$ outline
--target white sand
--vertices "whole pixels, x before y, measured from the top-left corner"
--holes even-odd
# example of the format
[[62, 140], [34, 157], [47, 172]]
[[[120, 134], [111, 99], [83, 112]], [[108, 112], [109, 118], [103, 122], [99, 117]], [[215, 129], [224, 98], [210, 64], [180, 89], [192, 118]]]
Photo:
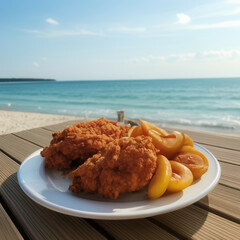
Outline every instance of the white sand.
[[63, 122], [70, 120], [73, 120], [82, 119], [79, 117], [60, 115], [47, 114], [37, 113], [28, 112], [8, 111], [0, 110], [0, 135], [5, 134], [16, 132], [29, 129], [34, 128], [55, 124]]

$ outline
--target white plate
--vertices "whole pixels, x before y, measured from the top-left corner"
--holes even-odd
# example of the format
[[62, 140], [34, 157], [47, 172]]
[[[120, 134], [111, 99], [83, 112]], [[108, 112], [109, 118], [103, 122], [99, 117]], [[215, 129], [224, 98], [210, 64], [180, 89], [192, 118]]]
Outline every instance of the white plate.
[[220, 165], [215, 157], [206, 149], [199, 144], [195, 144], [194, 148], [203, 153], [209, 160], [209, 170], [204, 174], [200, 180], [194, 181], [192, 185], [178, 193], [166, 194], [160, 198], [155, 200], [147, 200], [146, 189], [139, 192], [122, 194], [118, 199], [114, 200], [105, 199], [95, 194], [80, 193], [76, 194], [68, 190], [68, 188], [71, 183], [67, 176], [57, 171], [49, 170], [44, 168], [44, 159], [40, 155], [40, 150], [37, 151], [30, 155], [21, 165], [18, 171], [18, 181], [20, 186], [29, 197], [40, 205], [58, 212], [74, 216], [97, 219], [128, 219], [148, 217], [173, 211], [189, 205], [199, 200], [208, 194], [215, 187], [219, 180], [221, 173]]

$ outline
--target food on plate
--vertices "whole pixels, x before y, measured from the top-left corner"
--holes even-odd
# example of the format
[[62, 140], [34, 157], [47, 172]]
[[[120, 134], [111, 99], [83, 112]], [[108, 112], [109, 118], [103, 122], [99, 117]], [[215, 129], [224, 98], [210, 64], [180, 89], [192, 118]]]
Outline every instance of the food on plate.
[[170, 159], [180, 150], [184, 143], [184, 135], [181, 133], [177, 131], [175, 131], [170, 134], [164, 136], [159, 134], [158, 133], [157, 131], [153, 130], [149, 130], [148, 133], [149, 135], [152, 139], [153, 143], [157, 149], [159, 149], [161, 153], [169, 159]]
[[193, 176], [191, 170], [184, 165], [178, 162], [174, 161], [169, 161], [171, 166], [172, 172], [172, 174], [171, 178], [167, 187], [167, 191], [172, 192], [176, 192], [181, 191], [191, 185], [193, 181]]
[[127, 192], [131, 192], [139, 190], [148, 184], [154, 173], [157, 165], [157, 160], [156, 150], [152, 142], [150, 137], [143, 136], [139, 136], [135, 138], [130, 137], [117, 139], [107, 144], [101, 151], [90, 158], [76, 169], [70, 173], [69, 177], [73, 179], [73, 183], [69, 189], [74, 192], [78, 192], [82, 191], [90, 193], [96, 192], [105, 197], [112, 199], [116, 199], [120, 193]]
[[154, 124], [146, 121], [140, 120], [141, 125], [142, 129], [144, 135], [148, 136], [149, 134], [148, 135], [149, 130], [153, 130], [157, 132], [161, 135], [164, 136], [168, 135], [168, 133], [163, 129], [159, 128]]
[[[192, 184], [192, 179], [197, 179], [201, 177], [208, 169], [208, 160], [205, 155], [193, 148], [194, 147], [194, 143], [190, 136], [185, 133], [176, 131], [169, 133], [153, 124], [146, 121], [140, 120], [141, 126], [136, 127], [138, 130], [130, 130], [131, 136], [144, 134], [151, 137], [154, 145], [161, 155], [165, 156], [169, 160], [171, 164], [172, 172], [172, 177], [168, 187], [167, 191], [170, 192], [180, 191], [188, 186]], [[159, 180], [160, 176], [159, 174], [155, 174], [154, 178]], [[187, 169], [183, 167], [186, 165]], [[156, 182], [157, 180], [152, 181]]]
[[184, 141], [183, 146], [189, 146], [194, 147], [194, 143], [190, 136], [185, 133], [183, 133], [184, 137]]
[[130, 137], [135, 137], [143, 135], [143, 132], [141, 126], [134, 126], [129, 130], [128, 135]]
[[157, 160], [157, 168], [155, 174], [151, 180], [148, 186], [148, 197], [151, 199], [155, 199], [161, 197], [165, 192], [166, 191], [170, 181], [172, 174], [172, 169], [169, 161], [166, 157], [162, 155], [158, 155]]
[[69, 176], [72, 180], [72, 185], [68, 188], [73, 192], [97, 193], [107, 198], [116, 199], [121, 193], [138, 191], [147, 186], [149, 199], [155, 199], [160, 197], [166, 192], [176, 192], [181, 191], [191, 185], [194, 179], [200, 178], [208, 169], [208, 160], [205, 155], [193, 148], [194, 144], [193, 140], [186, 133], [175, 131], [169, 133], [163, 129], [159, 128], [154, 124], [146, 121], [140, 120], [141, 125], [132, 127], [128, 126], [118, 126], [117, 122], [109, 121], [104, 118], [88, 122], [76, 124], [68, 127], [63, 131], [55, 132], [49, 146], [44, 148], [41, 154], [45, 159], [44, 164], [46, 168], [54, 169], [60, 171], [70, 171]]
[[175, 157], [174, 160], [183, 164], [190, 169], [193, 175], [194, 179], [197, 179], [201, 177], [208, 169], [209, 164], [208, 160], [205, 156], [205, 155], [190, 146], [183, 146], [179, 152]]
[[61, 132], [57, 132], [53, 133], [53, 138], [49, 146], [44, 148], [41, 154], [45, 159], [45, 167], [48, 168], [63, 171], [71, 169], [72, 164], [79, 164], [83, 162], [87, 159], [95, 154], [104, 147], [108, 143], [127, 135], [127, 134], [131, 126], [118, 126], [116, 122], [106, 120], [105, 118], [100, 118], [100, 119], [84, 123], [78, 123], [72, 126], [68, 126], [65, 130]]

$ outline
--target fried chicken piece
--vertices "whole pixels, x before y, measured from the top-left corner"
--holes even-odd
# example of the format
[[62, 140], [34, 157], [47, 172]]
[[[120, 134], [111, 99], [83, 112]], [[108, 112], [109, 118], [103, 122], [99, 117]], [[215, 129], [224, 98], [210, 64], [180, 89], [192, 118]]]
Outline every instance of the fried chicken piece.
[[125, 135], [130, 128], [129, 126], [119, 127], [116, 122], [106, 120], [105, 118], [100, 118], [100, 119], [88, 122], [74, 124], [76, 125], [69, 126], [62, 132], [57, 132], [53, 133], [53, 138], [50, 143], [50, 146], [44, 148], [41, 154], [45, 159], [45, 167], [62, 171], [69, 170], [74, 163], [80, 164], [103, 148], [106, 144]]
[[131, 126], [129, 125], [123, 125], [125, 126], [120, 126], [120, 130], [121, 132], [119, 138], [126, 137], [128, 136], [128, 132], [131, 128]]
[[79, 166], [76, 170], [70, 172], [69, 177], [73, 178], [73, 182], [69, 189], [73, 192], [78, 192], [83, 191], [88, 193], [92, 193], [96, 192], [105, 197], [112, 199], [116, 199], [120, 193], [137, 191], [144, 187], [152, 177], [155, 171], [157, 163], [156, 162], [156, 150], [150, 137], [142, 136], [134, 138], [125, 137], [120, 139], [117, 139], [105, 146], [101, 151], [90, 158], [83, 164]]

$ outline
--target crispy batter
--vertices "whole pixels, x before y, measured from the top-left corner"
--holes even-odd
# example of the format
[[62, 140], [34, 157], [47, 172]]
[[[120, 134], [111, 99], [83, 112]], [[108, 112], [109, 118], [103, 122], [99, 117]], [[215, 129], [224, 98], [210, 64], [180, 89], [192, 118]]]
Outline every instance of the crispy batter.
[[97, 120], [84, 123], [80, 123], [67, 127], [64, 131], [60, 132], [56, 132], [53, 134], [53, 138], [49, 146], [44, 148], [41, 154], [45, 159], [45, 167], [54, 169], [62, 171], [70, 169], [73, 163], [81, 163], [98, 152], [100, 150], [108, 143], [123, 136], [125, 136], [130, 128], [129, 126], [119, 127], [116, 122], [106, 120], [105, 117]]
[[90, 193], [98, 192], [101, 195], [108, 198], [115, 199], [119, 196], [120, 193], [137, 191], [144, 187], [152, 177], [156, 168], [156, 151], [150, 137], [142, 136], [134, 138], [126, 138], [117, 139], [107, 145], [98, 153], [81, 165], [75, 170], [70, 173], [69, 177], [73, 179], [73, 183], [69, 189], [74, 192], [78, 192], [82, 191]]

